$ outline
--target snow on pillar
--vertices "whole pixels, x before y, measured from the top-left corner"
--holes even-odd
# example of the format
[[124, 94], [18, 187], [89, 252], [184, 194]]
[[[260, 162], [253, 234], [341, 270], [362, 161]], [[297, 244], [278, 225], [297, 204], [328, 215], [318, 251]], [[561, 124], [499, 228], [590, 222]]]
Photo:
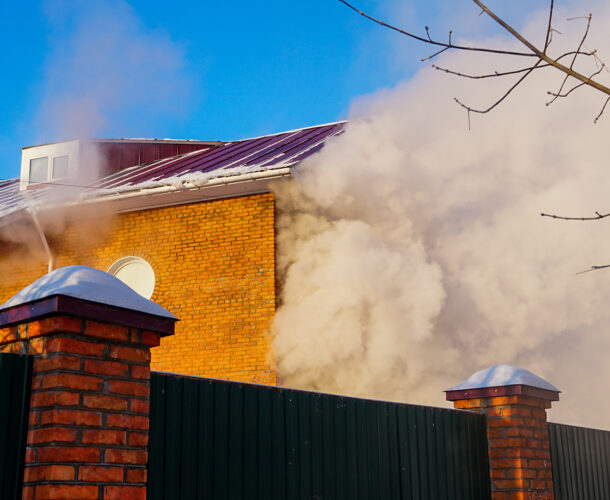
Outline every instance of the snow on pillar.
[[493, 500], [554, 500], [552, 471], [546, 410], [551, 407], [551, 402], [559, 400], [559, 390], [551, 384], [527, 370], [507, 365], [497, 365], [490, 368], [479, 371], [458, 385], [445, 391], [447, 400], [453, 401], [455, 408], [476, 411], [487, 416], [487, 432]]
[[0, 351], [34, 354], [32, 387], [23, 494], [23, 499], [145, 499], [150, 387], [150, 348], [159, 345], [160, 337], [173, 334], [176, 318], [160, 306], [142, 297], [116, 278], [104, 272], [84, 266], [68, 266], [49, 273], [27, 287], [0, 307]]

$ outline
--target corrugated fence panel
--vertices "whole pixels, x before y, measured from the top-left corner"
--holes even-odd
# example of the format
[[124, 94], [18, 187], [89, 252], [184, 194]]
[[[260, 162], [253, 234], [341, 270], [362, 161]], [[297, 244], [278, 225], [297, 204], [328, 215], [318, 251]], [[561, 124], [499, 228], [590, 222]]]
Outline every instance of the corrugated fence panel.
[[31, 383], [32, 364], [31, 357], [26, 355], [8, 354], [0, 353], [0, 498], [9, 500], [21, 498], [24, 465]]
[[551, 457], [553, 468], [553, 479], [555, 496], [556, 500], [610, 500], [610, 431], [591, 429], [559, 424], [549, 423], [549, 432]]
[[149, 500], [171, 499], [334, 500], [380, 499], [429, 500], [442, 499], [489, 500], [490, 491], [485, 418], [473, 413], [343, 397], [285, 389], [157, 373], [153, 373], [151, 380], [151, 407], [148, 492]]

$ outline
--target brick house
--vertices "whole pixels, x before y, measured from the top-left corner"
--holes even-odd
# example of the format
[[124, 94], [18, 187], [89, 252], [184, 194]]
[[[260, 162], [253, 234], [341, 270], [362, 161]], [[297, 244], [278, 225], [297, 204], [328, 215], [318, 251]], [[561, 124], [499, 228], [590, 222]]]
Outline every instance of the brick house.
[[268, 183], [290, 177], [293, 166], [320, 149], [327, 138], [343, 133], [343, 122], [233, 142], [211, 142], [138, 139], [122, 140], [79, 140], [22, 148], [21, 178], [0, 183], [0, 303], [53, 268], [79, 263], [112, 273], [180, 318], [175, 334], [152, 351], [152, 369], [274, 385], [277, 381], [270, 353], [269, 327], [276, 309], [275, 228], [275, 202]]

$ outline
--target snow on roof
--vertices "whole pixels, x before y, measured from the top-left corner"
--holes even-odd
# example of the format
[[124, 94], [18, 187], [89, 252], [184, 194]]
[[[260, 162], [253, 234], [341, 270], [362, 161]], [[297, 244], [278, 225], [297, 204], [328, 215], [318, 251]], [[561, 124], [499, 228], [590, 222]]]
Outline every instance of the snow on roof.
[[20, 193], [19, 189], [20, 183], [20, 179], [16, 178], [3, 181], [0, 182], [0, 217], [4, 217], [12, 213], [22, 210], [27, 203], [24, 194]]
[[1, 306], [0, 310], [6, 309], [57, 295], [61, 295], [136, 311], [156, 316], [175, 319], [176, 317], [157, 304], [141, 296], [117, 278], [105, 272], [86, 266], [74, 265], [57, 269], [43, 276], [15, 295]]
[[505, 364], [500, 364], [476, 372], [467, 379], [456, 386], [446, 390], [445, 392], [472, 389], [477, 389], [515, 385], [524, 385], [551, 391], [562, 392], [551, 384], [540, 377], [525, 369]]
[[72, 185], [68, 185], [61, 183], [49, 183], [48, 187], [39, 187], [35, 189], [27, 190], [20, 190], [20, 178], [0, 181], [0, 227], [10, 222], [13, 216], [17, 217], [22, 216], [25, 210], [34, 210], [41, 207], [47, 207], [53, 205], [61, 204], [71, 200], [76, 200], [82, 198], [86, 194], [91, 192], [93, 188], [86, 186]]
[[162, 159], [149, 164], [136, 166], [116, 173], [98, 181], [96, 186], [102, 189], [113, 189], [117, 191], [135, 190], [158, 186], [175, 184], [177, 179], [187, 176], [191, 179], [205, 181], [215, 177], [233, 176], [237, 174], [274, 170], [293, 166], [322, 148], [326, 140], [344, 131], [345, 122], [340, 122], [301, 129], [227, 143], [215, 148], [197, 151], [174, 157]]
[[[288, 170], [321, 149], [327, 139], [344, 133], [345, 122], [337, 122], [226, 143], [217, 143], [216, 147], [191, 152], [128, 168], [98, 180], [93, 186], [74, 186], [51, 183], [48, 187], [19, 191], [19, 179], [0, 181], [0, 220], [31, 207], [59, 204], [87, 198], [94, 200], [111, 194], [120, 196], [125, 193], [147, 194], [147, 190], [167, 186], [176, 189], [196, 189], [206, 186], [211, 179], [238, 178], [252, 174], [272, 177], [284, 168]], [[8, 223], [10, 217], [0, 223]]]

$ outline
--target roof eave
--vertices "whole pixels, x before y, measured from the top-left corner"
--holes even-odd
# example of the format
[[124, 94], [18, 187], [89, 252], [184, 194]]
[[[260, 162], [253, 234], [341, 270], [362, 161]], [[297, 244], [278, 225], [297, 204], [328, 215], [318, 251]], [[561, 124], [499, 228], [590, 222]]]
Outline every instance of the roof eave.
[[197, 186], [188, 184], [180, 186], [174, 184], [162, 185], [131, 190], [123, 190], [119, 192], [98, 196], [67, 204], [66, 207], [77, 206], [84, 204], [108, 204], [117, 212], [125, 212], [205, 201], [270, 192], [270, 183], [291, 177], [291, 167], [282, 168], [223, 177], [218, 177], [208, 180], [205, 184]]

